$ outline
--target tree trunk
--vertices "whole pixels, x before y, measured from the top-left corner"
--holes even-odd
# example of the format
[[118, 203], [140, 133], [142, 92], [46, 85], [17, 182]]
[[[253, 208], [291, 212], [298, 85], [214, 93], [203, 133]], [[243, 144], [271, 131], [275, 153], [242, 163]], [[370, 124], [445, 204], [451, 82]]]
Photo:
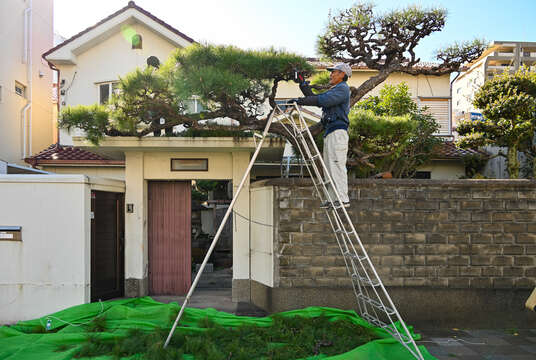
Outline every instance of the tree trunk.
[[390, 68], [382, 69], [377, 75], [373, 76], [368, 79], [357, 88], [351, 88], [351, 92], [350, 107], [353, 107], [356, 103], [377, 86], [387, 79], [387, 77], [395, 70]]
[[514, 179], [520, 178], [519, 177], [519, 175], [520, 163], [518, 159], [518, 150], [517, 152], [518, 147], [517, 144], [513, 144], [508, 148], [507, 157], [507, 167], [509, 175], [509, 178]]

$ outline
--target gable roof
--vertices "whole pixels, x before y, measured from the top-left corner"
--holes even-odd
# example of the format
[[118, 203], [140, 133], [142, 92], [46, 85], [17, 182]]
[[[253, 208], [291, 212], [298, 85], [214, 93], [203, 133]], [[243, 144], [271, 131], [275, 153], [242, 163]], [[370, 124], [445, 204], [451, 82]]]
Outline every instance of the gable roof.
[[[194, 40], [162, 20], [158, 18], [146, 10], [136, 5], [134, 1], [129, 1], [126, 6], [105, 18], [45, 52], [42, 57], [48, 61], [54, 61], [74, 64], [74, 55], [70, 54], [77, 49], [81, 48], [87, 43], [96, 38], [103, 36], [107, 32], [114, 30], [117, 26], [114, 21], [120, 24], [134, 19], [148, 26], [177, 45], [183, 47], [196, 42]], [[72, 48], [67, 51], [67, 48]]]
[[114, 160], [109, 158], [77, 147], [57, 144], [52, 144], [47, 148], [33, 156], [25, 159], [25, 162], [33, 166], [42, 165], [76, 165], [80, 166], [89, 165], [124, 165], [124, 161], [120, 160]]

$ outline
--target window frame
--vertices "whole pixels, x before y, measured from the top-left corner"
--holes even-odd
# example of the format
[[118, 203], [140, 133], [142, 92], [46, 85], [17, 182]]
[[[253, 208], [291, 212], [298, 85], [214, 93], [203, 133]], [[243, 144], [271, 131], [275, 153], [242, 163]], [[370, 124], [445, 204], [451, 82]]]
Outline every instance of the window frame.
[[[118, 89], [116, 86], [114, 89], [114, 85], [118, 85], [120, 81], [107, 81], [103, 82], [100, 82], [96, 83], [97, 91], [97, 102], [101, 105], [106, 105], [108, 101], [109, 101], [111, 96], [114, 91], [117, 93]], [[108, 88], [108, 99], [105, 103], [101, 102], [101, 86], [102, 86], [107, 84]]]
[[183, 112], [185, 113], [183, 114], [197, 114], [201, 112], [200, 109], [200, 107], [202, 111], [205, 111], [206, 109], [202, 103], [201, 104], [200, 97], [195, 95], [186, 100], [187, 101], [192, 101], [193, 103], [193, 112], [189, 113], [187, 108], [186, 104], [183, 103], [184, 108]]
[[[15, 81], [14, 91], [16, 95], [23, 97], [21, 98], [26, 98], [26, 86], [20, 82], [19, 81]], [[17, 88], [20, 88], [21, 90], [21, 92], [17, 91]]]

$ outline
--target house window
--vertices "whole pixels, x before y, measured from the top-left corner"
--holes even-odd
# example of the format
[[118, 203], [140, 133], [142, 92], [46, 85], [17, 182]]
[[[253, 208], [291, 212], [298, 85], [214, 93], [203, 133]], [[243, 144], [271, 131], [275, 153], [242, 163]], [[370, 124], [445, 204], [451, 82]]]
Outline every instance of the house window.
[[141, 35], [138, 34], [134, 34], [131, 39], [132, 43], [132, 49], [142, 49], [142, 39]]
[[417, 171], [414, 176], [415, 179], [431, 179], [431, 172], [429, 171]]
[[194, 114], [199, 113], [205, 111], [205, 108], [197, 96], [193, 96], [192, 99], [187, 100], [183, 102], [184, 109], [184, 113], [187, 114]]
[[16, 81], [15, 84], [15, 93], [20, 96], [22, 97], [26, 97], [26, 87], [20, 83]]
[[97, 86], [99, 86], [99, 103], [101, 104], [105, 104], [109, 101], [111, 94], [115, 93], [116, 95], [119, 90], [118, 86], [118, 82], [110, 82], [106, 83], [101, 83]]
[[457, 90], [457, 94], [459, 94], [461, 90], [461, 88], [458, 88]]

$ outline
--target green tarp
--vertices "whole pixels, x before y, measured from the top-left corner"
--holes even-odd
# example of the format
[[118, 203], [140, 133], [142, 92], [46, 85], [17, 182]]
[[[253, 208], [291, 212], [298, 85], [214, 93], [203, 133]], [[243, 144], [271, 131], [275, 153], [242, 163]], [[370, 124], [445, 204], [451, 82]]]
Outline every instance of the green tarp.
[[[170, 327], [172, 322], [180, 307], [177, 303], [164, 304], [147, 297], [142, 298], [125, 299], [86, 304], [72, 307], [38, 319], [20, 322], [15, 325], [0, 327], [0, 359], [12, 359], [23, 360], [27, 359], [56, 360], [71, 359], [79, 344], [85, 342], [88, 336], [83, 325], [104, 313], [106, 317], [106, 330], [98, 335], [106, 340], [125, 336], [128, 330], [133, 329], [152, 330], [159, 327]], [[323, 307], [309, 307], [304, 309], [285, 312], [278, 314], [285, 317], [299, 316], [306, 317], [316, 317], [322, 315], [334, 320], [344, 318], [371, 329], [381, 338], [358, 347], [346, 353], [330, 357], [319, 355], [307, 359], [342, 360], [354, 359], [373, 360], [410, 360], [415, 358], [406, 349], [382, 329], [373, 327], [357, 316], [356, 312]], [[226, 327], [234, 327], [243, 324], [252, 324], [258, 326], [269, 326], [273, 323], [271, 317], [260, 318], [237, 316], [210, 308], [204, 309], [187, 308], [176, 331], [186, 333], [205, 331], [197, 326], [199, 321], [207, 317], [216, 323]], [[419, 346], [425, 360], [435, 360], [424, 347]], [[59, 345], [76, 345], [64, 352], [57, 351]], [[43, 330], [48, 326], [51, 331], [43, 333], [30, 333], [39, 329]], [[97, 359], [109, 359], [112, 357], [100, 357]], [[414, 335], [414, 339], [419, 339], [419, 335]]]

